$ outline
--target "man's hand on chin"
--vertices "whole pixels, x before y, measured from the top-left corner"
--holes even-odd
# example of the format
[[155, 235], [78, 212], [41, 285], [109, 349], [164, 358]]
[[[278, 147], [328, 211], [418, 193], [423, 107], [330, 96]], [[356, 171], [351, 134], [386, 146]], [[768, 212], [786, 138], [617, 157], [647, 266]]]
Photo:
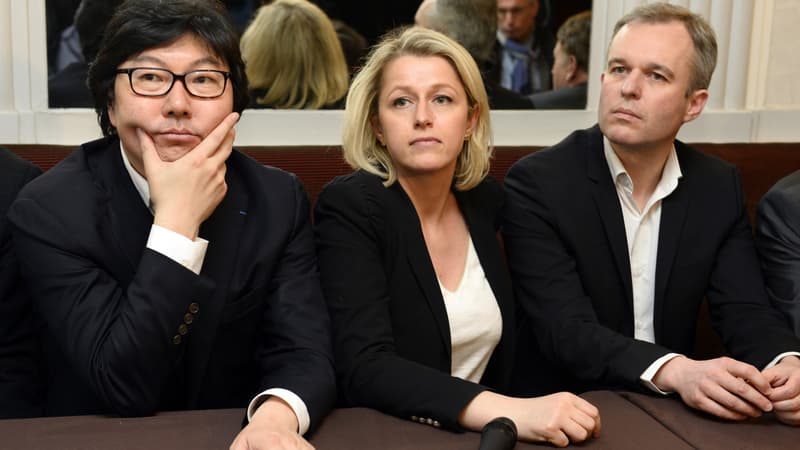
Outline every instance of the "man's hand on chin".
[[294, 412], [287, 403], [277, 397], [271, 397], [260, 405], [253, 415], [249, 424], [241, 430], [230, 446], [230, 450], [313, 450], [313, 448], [303, 437], [298, 434], [298, 421]]
[[149, 186], [155, 224], [183, 235], [192, 240], [196, 238], [200, 226], [211, 214], [224, 197], [227, 191], [225, 179], [226, 167], [225, 162], [231, 153], [235, 134], [234, 126], [240, 116], [236, 113], [231, 113], [196, 147], [175, 161], [161, 161], [152, 138], [141, 129], [137, 130], [147, 182]]
[[769, 398], [773, 405], [775, 416], [781, 421], [789, 425], [800, 426], [800, 359], [796, 356], [786, 356], [780, 360], [778, 364], [762, 372], [765, 377], [773, 388]]

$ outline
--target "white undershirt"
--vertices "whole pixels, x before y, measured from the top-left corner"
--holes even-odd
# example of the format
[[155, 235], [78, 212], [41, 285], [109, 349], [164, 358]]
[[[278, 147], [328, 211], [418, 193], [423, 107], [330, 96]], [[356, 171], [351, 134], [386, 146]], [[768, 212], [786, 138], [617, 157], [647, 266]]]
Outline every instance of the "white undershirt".
[[459, 284], [455, 291], [450, 291], [439, 282], [447, 313], [451, 338], [451, 375], [476, 383], [480, 382], [493, 352], [500, 340], [502, 333], [502, 317], [496, 299], [485, 275], [470, 236], [463, 275]]

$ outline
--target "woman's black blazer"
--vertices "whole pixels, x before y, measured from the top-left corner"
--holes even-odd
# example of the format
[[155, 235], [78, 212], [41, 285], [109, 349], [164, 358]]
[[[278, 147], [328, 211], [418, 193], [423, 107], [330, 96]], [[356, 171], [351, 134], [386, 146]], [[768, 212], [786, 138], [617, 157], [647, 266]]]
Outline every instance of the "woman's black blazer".
[[398, 182], [386, 189], [378, 176], [361, 171], [336, 178], [326, 186], [317, 201], [315, 211], [315, 232], [323, 289], [332, 319], [335, 355], [341, 400], [348, 405], [371, 407], [391, 414], [436, 426], [459, 429], [458, 415], [477, 394], [488, 388], [504, 391], [508, 382], [513, 349], [514, 307], [510, 281], [497, 237], [498, 217], [503, 197], [502, 189], [496, 181], [489, 178], [467, 192], [454, 191], [484, 272], [498, 302], [503, 320], [502, 338], [492, 356], [480, 385], [451, 376], [451, 340], [446, 310], [434, 269], [423, 236], [416, 210]]

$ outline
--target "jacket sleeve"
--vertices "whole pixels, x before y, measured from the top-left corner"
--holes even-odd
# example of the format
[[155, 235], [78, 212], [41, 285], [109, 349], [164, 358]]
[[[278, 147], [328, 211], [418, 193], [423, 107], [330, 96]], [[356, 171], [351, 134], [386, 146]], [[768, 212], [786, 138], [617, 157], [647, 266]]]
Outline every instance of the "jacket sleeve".
[[[88, 248], [82, 244], [90, 241], [96, 246], [108, 246], [113, 244], [96, 240], [84, 239], [84, 233], [74, 230], [31, 197], [22, 197], [13, 204], [10, 214], [14, 243], [19, 255], [21, 272], [30, 287], [35, 306], [44, 320], [47, 329], [74, 370], [112, 411], [125, 416], [149, 415], [155, 412], [170, 372], [183, 354], [185, 341], [182, 337], [192, 325], [181, 331], [185, 313], [194, 313], [197, 306], [201, 316], [203, 301], [211, 296], [215, 284], [209, 279], [195, 274], [167, 257], [149, 249], [144, 250], [130, 282], [124, 286], [108, 271], [106, 264], [99, 261], [102, 250]], [[100, 234], [106, 230], [93, 230]]]
[[463, 409], [484, 387], [452, 376], [399, 355], [395, 344], [390, 307], [392, 293], [389, 289], [385, 257], [394, 253], [383, 244], [388, 229], [379, 209], [391, 207], [370, 197], [357, 182], [333, 182], [321, 193], [315, 208], [315, 232], [324, 293], [332, 319], [337, 373], [343, 400], [354, 406], [366, 406], [407, 419], [458, 430], [458, 416]]
[[4, 159], [0, 157], [0, 164], [7, 165], [0, 172], [0, 229], [0, 399], [0, 418], [10, 418], [33, 417], [41, 415], [42, 395], [42, 386], [38, 329], [32, 312], [31, 303], [27, 288], [21, 281], [19, 271], [17, 253], [12, 245], [10, 226], [7, 219], [8, 208], [20, 189], [29, 181], [42, 172], [32, 164], [20, 162], [15, 158]]
[[335, 403], [336, 386], [331, 345], [330, 322], [322, 294], [313, 238], [313, 232], [309, 219], [310, 207], [307, 195], [298, 181], [294, 178], [294, 226], [268, 287], [267, 298], [259, 344], [256, 356], [262, 369], [261, 389], [283, 388], [291, 391], [302, 399], [308, 409], [312, 431]]
[[792, 198], [791, 193], [781, 190], [771, 190], [762, 199], [757, 210], [756, 224], [756, 242], [769, 296], [773, 306], [782, 312], [788, 319], [796, 335], [800, 336], [800, 198]]

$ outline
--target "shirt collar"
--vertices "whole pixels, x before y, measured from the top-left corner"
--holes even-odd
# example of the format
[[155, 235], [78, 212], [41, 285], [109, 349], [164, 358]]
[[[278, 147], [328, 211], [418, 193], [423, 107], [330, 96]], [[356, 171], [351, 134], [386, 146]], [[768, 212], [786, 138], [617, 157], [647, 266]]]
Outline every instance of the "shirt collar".
[[146, 207], [150, 208], [150, 201], [149, 186], [146, 179], [133, 168], [125, 151], [121, 139], [120, 141], [120, 150], [124, 166], [130, 177], [136, 189], [143, 201]]
[[[653, 194], [653, 198], [663, 198], [670, 194], [677, 186], [678, 181], [682, 176], [682, 174], [674, 145], [673, 145], [667, 159], [660, 179]], [[606, 136], [603, 136], [604, 155], [612, 177], [616, 185], [621, 183], [628, 193], [633, 191], [633, 183], [623, 164], [611, 146], [609, 141]]]

